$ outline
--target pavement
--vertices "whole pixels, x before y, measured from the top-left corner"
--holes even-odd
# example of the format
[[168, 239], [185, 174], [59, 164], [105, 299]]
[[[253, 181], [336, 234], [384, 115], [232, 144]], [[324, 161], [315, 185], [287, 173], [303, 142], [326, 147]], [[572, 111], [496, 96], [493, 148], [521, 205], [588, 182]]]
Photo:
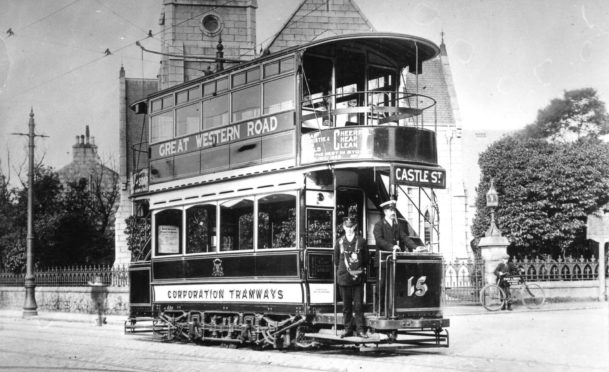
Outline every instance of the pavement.
[[[589, 309], [596, 309], [608, 306], [607, 302], [595, 301], [573, 301], [571, 302], [552, 302], [546, 303], [537, 309], [529, 309], [520, 305], [514, 305], [513, 313], [524, 312], [540, 312]], [[69, 322], [88, 323], [95, 326], [98, 318], [98, 314], [38, 311], [38, 315], [30, 317], [36, 319], [44, 321], [56, 321]], [[485, 314], [492, 315], [500, 312], [489, 312], [481, 306], [472, 304], [473, 305], [446, 306], [443, 308], [444, 312], [444, 317], [448, 318], [472, 315], [483, 315]], [[106, 323], [101, 326], [105, 327], [123, 327], [127, 317], [126, 315], [105, 315]], [[23, 318], [23, 310], [19, 309], [0, 309], [0, 319], [19, 319]]]

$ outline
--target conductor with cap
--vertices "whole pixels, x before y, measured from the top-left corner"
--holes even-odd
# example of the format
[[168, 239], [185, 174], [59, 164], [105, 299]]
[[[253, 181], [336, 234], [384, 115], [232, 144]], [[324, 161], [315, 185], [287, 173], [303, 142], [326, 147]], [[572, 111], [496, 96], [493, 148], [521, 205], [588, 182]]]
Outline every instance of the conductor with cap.
[[342, 338], [354, 335], [354, 322], [358, 338], [368, 338], [365, 331], [364, 317], [363, 298], [364, 287], [366, 280], [366, 265], [368, 261], [368, 250], [364, 238], [355, 234], [357, 223], [357, 219], [352, 216], [343, 219], [343, 226], [345, 233], [342, 237], [337, 240], [334, 252], [334, 262], [337, 267], [337, 281], [343, 302], [343, 316], [344, 330], [340, 337]]
[[[407, 227], [399, 224], [397, 218], [395, 206], [397, 201], [391, 199], [380, 204], [380, 207], [383, 209], [384, 217], [374, 225], [373, 233], [376, 243], [378, 260], [380, 257], [379, 251], [398, 252], [407, 251], [422, 251], [427, 249], [408, 236]], [[380, 297], [380, 310], [382, 313], [384, 308], [385, 286], [385, 273], [382, 269], [380, 277], [379, 289]]]

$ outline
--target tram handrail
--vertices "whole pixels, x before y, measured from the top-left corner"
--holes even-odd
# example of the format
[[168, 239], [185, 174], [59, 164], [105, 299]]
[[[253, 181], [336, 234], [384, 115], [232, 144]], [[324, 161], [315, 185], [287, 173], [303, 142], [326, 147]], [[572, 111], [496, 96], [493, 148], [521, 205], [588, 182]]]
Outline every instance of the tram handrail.
[[[380, 115], [377, 117], [367, 117], [365, 125], [375, 125], [370, 122], [377, 120], [379, 125], [411, 118], [422, 116], [424, 112], [436, 106], [437, 102], [434, 98], [420, 94], [393, 91], [373, 90], [363, 90], [365, 91], [342, 92], [315, 97], [311, 96], [303, 99], [301, 106], [303, 113], [301, 119], [302, 123], [311, 120], [328, 119], [329, 127], [333, 127], [338, 115], [361, 114]], [[352, 106], [337, 108], [336, 103], [340, 100], [349, 101], [349, 97], [363, 97], [363, 103]], [[411, 104], [413, 99], [418, 105]], [[399, 105], [405, 101], [406, 105]], [[420, 127], [424, 126], [423, 120]]]

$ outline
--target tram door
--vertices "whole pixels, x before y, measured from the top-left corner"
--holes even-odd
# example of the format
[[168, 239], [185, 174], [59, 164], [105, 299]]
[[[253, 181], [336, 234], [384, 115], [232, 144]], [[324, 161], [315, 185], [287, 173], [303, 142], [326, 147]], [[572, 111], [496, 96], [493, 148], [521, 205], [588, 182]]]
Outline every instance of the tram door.
[[[335, 243], [340, 237], [344, 235], [343, 222], [343, 218], [350, 217], [355, 217], [357, 221], [357, 226], [356, 235], [362, 236], [366, 240], [367, 240], [365, 204], [366, 200], [366, 196], [362, 189], [349, 187], [338, 187], [336, 191], [336, 228]], [[369, 285], [366, 285], [364, 291], [364, 304], [372, 303], [372, 299], [369, 288]], [[340, 291], [336, 287], [337, 300], [342, 302], [340, 295]], [[369, 268], [368, 266], [368, 272], [370, 272]]]

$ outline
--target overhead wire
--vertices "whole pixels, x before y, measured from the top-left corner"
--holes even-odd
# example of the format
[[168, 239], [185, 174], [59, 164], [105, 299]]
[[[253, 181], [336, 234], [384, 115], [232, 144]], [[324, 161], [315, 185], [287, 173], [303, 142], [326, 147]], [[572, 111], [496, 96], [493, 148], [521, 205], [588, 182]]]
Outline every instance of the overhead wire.
[[75, 0], [70, 3], [60, 8], [55, 11], [32, 22], [20, 28], [15, 28], [17, 35], [20, 30], [23, 30], [50, 17], [56, 14], [73, 5], [79, 1]]
[[[13, 98], [22, 95], [72, 73], [125, 49], [132, 46], [138, 46], [139, 42], [147, 39], [151, 36], [140, 27], [129, 21], [130, 24], [147, 34], [146, 37], [139, 39], [115, 49], [107, 49], [110, 53], [101, 52], [103, 55], [51, 78], [44, 81], [32, 87], [11, 95]], [[152, 34], [153, 37], [173, 27], [175, 27], [208, 13], [223, 6], [225, 6], [235, 1], [236, 0], [227, 0], [225, 2], [194, 16], [191, 17], [171, 26], [166, 27], [157, 32]], [[77, 3], [79, 0], [75, 0], [70, 3], [56, 10], [51, 13], [28, 24], [20, 29], [24, 29], [42, 21]], [[325, 3], [322, 3], [299, 18], [294, 20], [291, 24], [295, 24], [308, 15], [319, 9]], [[105, 7], [118, 17], [124, 20], [126, 19], [104, 4], [96, 0], [100, 4]], [[262, 47], [263, 43], [272, 38], [275, 38], [279, 33], [279, 32], [269, 37], [262, 42], [256, 44]], [[243, 53], [238, 56], [240, 57], [248, 55], [250, 53]]]

